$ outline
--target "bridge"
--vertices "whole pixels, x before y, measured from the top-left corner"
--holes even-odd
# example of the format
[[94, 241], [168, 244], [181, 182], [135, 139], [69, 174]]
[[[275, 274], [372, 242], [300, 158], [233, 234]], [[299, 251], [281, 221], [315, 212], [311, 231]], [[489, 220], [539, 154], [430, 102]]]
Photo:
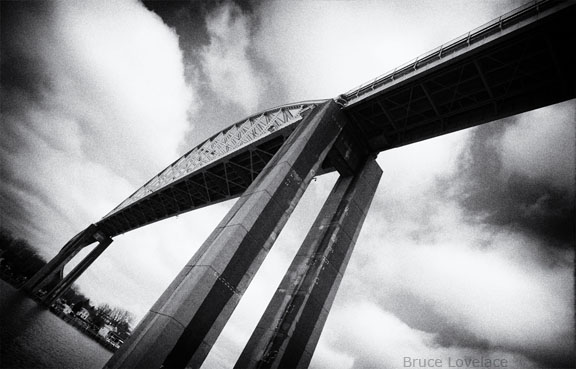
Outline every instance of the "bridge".
[[[576, 32], [569, 31], [576, 16], [576, 3], [543, 0], [529, 3], [333, 99], [310, 101], [279, 106], [253, 115], [234, 124], [195, 147], [149, 181], [101, 219], [72, 238], [52, 260], [22, 287], [48, 306], [67, 289], [111, 243], [113, 237], [166, 218], [233, 198], [240, 197], [226, 216], [151, 309], [130, 338], [107, 364], [107, 368], [136, 367], [179, 368], [200, 366], [311, 180], [322, 173], [337, 171], [340, 176], [236, 364], [236, 368], [304, 368], [308, 366], [382, 173], [374, 159], [378, 153], [387, 150], [571, 99], [576, 98], [576, 59], [570, 47], [576, 44]], [[99, 243], [67, 276], [63, 275], [64, 266], [84, 247], [95, 242]]]

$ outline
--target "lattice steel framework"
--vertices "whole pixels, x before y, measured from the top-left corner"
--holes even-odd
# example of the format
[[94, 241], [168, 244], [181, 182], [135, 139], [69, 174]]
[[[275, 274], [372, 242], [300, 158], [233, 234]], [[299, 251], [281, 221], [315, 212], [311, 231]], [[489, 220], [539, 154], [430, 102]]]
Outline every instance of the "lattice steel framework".
[[246, 119], [234, 124], [206, 140], [188, 152], [150, 180], [105, 216], [97, 225], [110, 237], [167, 217], [238, 196], [246, 189], [294, 129], [296, 125], [323, 100], [296, 103], [277, 107], [251, 116]]

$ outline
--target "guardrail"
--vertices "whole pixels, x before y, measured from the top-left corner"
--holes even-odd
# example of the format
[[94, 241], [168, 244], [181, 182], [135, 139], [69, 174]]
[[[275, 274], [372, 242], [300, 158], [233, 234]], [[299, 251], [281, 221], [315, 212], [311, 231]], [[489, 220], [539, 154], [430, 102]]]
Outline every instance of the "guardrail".
[[518, 24], [522, 21], [531, 18], [538, 17], [541, 12], [557, 5], [559, 1], [549, 0], [535, 0], [511, 11], [462, 35], [391, 70], [339, 96], [338, 99], [349, 103], [367, 93], [387, 84], [393, 83], [397, 79], [412, 73], [425, 66], [442, 59], [456, 52], [464, 49], [488, 37], [501, 32], [513, 26]]

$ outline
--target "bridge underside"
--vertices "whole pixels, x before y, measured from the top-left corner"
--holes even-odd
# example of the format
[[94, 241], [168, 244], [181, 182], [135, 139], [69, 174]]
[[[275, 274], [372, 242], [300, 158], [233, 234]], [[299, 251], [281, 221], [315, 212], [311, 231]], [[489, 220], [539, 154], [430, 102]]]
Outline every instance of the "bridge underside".
[[[576, 58], [573, 48], [576, 43], [576, 36], [572, 24], [576, 18], [576, 5], [560, 11], [521, 28], [514, 28], [501, 36], [499, 23], [467, 40], [464, 36], [457, 42], [403, 68], [383, 79], [343, 96], [348, 101], [344, 109], [366, 139], [372, 152], [378, 152], [423, 140], [560, 102], [576, 97]], [[528, 12], [526, 17], [535, 15]]]
[[189, 211], [238, 197], [244, 192], [283, 144], [293, 129], [289, 129], [263, 143], [255, 143], [244, 150], [227, 159], [221, 160], [181, 180], [176, 182], [109, 216], [96, 224], [107, 234], [115, 235], [124, 233], [139, 227]]

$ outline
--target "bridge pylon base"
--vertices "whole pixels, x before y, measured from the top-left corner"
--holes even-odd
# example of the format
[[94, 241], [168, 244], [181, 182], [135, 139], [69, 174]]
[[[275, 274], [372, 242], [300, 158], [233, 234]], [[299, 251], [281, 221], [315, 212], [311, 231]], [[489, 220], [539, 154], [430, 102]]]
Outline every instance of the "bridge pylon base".
[[369, 159], [353, 176], [340, 176], [302, 245], [237, 362], [234, 369], [267, 368], [307, 368], [309, 364], [343, 276], [361, 228], [377, 188], [382, 172], [374, 159]]
[[[35, 299], [49, 306], [68, 289], [74, 282], [107, 247], [112, 242], [111, 238], [106, 236], [99, 232], [96, 226], [92, 224], [72, 238], [60, 251], [60, 252], [32, 277], [22, 285], [21, 289], [27, 292]], [[99, 242], [95, 249], [80, 262], [68, 275], [64, 276], [64, 268], [69, 261], [73, 258], [85, 247], [96, 241]]]

